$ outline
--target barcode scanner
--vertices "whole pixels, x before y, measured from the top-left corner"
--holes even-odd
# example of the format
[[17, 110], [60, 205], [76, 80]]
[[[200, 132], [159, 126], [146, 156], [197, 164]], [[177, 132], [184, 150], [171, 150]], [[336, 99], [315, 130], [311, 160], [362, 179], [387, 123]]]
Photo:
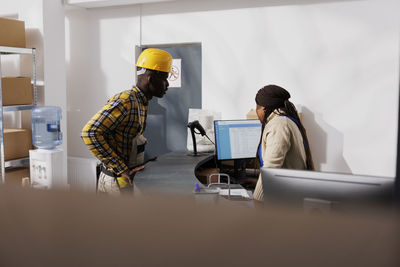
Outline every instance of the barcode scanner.
[[[187, 125], [188, 129], [189, 127], [191, 132], [192, 137], [193, 147], [193, 154], [189, 154], [193, 156], [198, 156], [197, 149], [195, 134], [200, 134], [203, 136], [205, 136], [213, 143], [207, 135], [204, 129], [197, 119], [196, 121], [189, 122]], [[197, 128], [198, 132], [195, 131]]]
[[200, 132], [199, 133], [195, 132], [195, 133], [200, 134], [203, 136], [207, 134], [206, 133], [204, 129], [201, 125], [198, 120], [194, 120], [196, 121], [190, 122], [188, 123], [187, 127], [189, 127], [192, 133], [193, 131], [194, 133], [194, 129], [196, 129]]

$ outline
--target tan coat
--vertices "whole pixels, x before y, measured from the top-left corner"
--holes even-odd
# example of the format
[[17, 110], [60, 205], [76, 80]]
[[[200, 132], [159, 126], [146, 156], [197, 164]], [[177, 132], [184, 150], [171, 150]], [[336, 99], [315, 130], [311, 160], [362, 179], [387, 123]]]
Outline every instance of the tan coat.
[[[306, 169], [306, 154], [301, 133], [297, 125], [289, 118], [285, 116], [279, 116], [277, 110], [274, 110], [267, 119], [267, 123], [264, 129], [262, 139], [262, 150], [263, 167], [272, 168], [299, 169]], [[254, 193], [254, 199], [261, 201], [263, 201], [263, 193], [261, 177], [259, 177]]]

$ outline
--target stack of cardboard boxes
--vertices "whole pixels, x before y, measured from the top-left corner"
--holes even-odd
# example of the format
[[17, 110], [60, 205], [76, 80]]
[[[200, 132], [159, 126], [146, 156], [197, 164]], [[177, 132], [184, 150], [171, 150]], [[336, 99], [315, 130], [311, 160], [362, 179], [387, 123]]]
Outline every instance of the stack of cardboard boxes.
[[[33, 90], [30, 77], [1, 77], [2, 97], [2, 106], [21, 105], [29, 105], [33, 104]], [[32, 135], [30, 129], [4, 129], [4, 153], [5, 161], [13, 160], [21, 158], [29, 157], [29, 151], [32, 147]], [[0, 18], [0, 46], [26, 48], [25, 31], [25, 23], [22, 21], [4, 18]], [[6, 169], [6, 182], [9, 183], [21, 184], [21, 182], [23, 177], [29, 177], [29, 168], [13, 168], [11, 169]]]

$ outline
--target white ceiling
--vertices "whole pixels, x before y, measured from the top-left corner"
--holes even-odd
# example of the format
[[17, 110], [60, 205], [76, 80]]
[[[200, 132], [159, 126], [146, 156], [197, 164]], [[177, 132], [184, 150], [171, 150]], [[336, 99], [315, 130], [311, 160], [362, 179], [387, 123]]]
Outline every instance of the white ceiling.
[[143, 4], [161, 2], [175, 1], [173, 0], [67, 0], [65, 2], [67, 5], [71, 5], [86, 8], [110, 7], [113, 6], [131, 5], [136, 4]]

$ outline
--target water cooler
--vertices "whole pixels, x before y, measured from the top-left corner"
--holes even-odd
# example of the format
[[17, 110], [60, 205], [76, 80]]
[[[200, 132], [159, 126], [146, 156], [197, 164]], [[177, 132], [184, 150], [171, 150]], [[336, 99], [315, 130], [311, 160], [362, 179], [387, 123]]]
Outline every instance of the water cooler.
[[32, 109], [32, 143], [38, 149], [31, 150], [29, 151], [30, 161], [30, 174], [32, 187], [41, 189], [60, 188], [68, 188], [67, 178], [63, 176], [63, 150], [56, 147], [62, 144], [62, 134], [60, 129], [61, 111], [60, 107], [50, 106], [40, 106]]

